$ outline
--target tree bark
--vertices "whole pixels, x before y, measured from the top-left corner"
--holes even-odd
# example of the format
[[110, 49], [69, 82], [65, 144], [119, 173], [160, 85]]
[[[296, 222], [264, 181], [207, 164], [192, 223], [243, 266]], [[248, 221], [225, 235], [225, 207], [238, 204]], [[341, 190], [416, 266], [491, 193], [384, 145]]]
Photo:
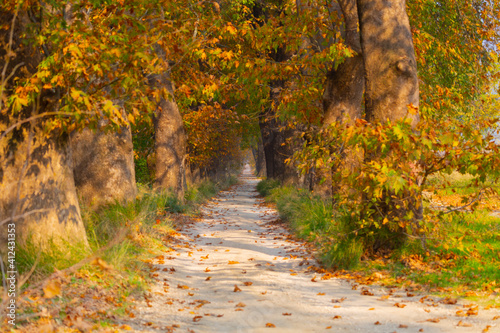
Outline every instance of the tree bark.
[[157, 89], [164, 90], [169, 94], [168, 98], [163, 96], [159, 99], [155, 116], [155, 148], [156, 162], [154, 188], [160, 190], [164, 190], [171, 189], [182, 198], [184, 193], [186, 184], [185, 173], [185, 166], [187, 143], [183, 120], [173, 95], [174, 91], [172, 83], [167, 72], [161, 74], [155, 75], [150, 78], [150, 84]]
[[[0, 101], [0, 115], [0, 171], [0, 240], [3, 251], [9, 228], [13, 229], [11, 225], [15, 223], [16, 239], [21, 245], [29, 239], [42, 250], [52, 243], [61, 247], [68, 243], [75, 244], [80, 243], [88, 246], [85, 230], [82, 221], [73, 178], [71, 157], [68, 147], [66, 135], [53, 131], [48, 134], [43, 130], [45, 123], [34, 120], [17, 127], [11, 132], [4, 131], [11, 125], [42, 113], [57, 111], [57, 106], [52, 101], [51, 91], [43, 90], [39, 94], [37, 101], [24, 108], [19, 115], [13, 116], [11, 110], [6, 110]], [[30, 77], [37, 71], [37, 66], [42, 59], [42, 52], [21, 40], [30, 21], [26, 12], [20, 11], [14, 26], [11, 48], [12, 52], [10, 58], [5, 57], [9, 42], [10, 29], [6, 30], [0, 29], [0, 70], [5, 70], [6, 76], [2, 78], [5, 89], [3, 93], [6, 99], [14, 93], [16, 79], [21, 81]], [[0, 10], [0, 26], [11, 26], [14, 18], [14, 14]], [[10, 74], [13, 74], [10, 80], [6, 81]]]
[[[323, 97], [323, 108], [324, 114], [323, 127], [326, 128], [331, 125], [337, 123], [346, 126], [352, 125], [355, 120], [362, 117], [362, 107], [364, 88], [364, 70], [363, 59], [358, 28], [358, 16], [356, 0], [338, 0], [340, 9], [344, 18], [344, 26], [342, 32], [342, 36], [346, 45], [352, 49], [356, 54], [352, 57], [346, 59], [335, 68], [333, 68], [328, 72]], [[334, 174], [341, 170], [351, 173], [356, 172], [362, 160], [362, 154], [356, 153], [354, 149], [345, 148], [341, 158], [333, 169], [326, 171], [332, 175], [325, 175], [324, 171], [318, 170], [320, 177], [326, 179], [325, 183], [316, 185], [315, 190], [320, 193], [333, 195], [340, 190], [339, 179], [334, 179]], [[338, 147], [331, 147], [337, 151]], [[350, 191], [350, 189], [342, 189], [345, 191]]]
[[[3, 242], [7, 234], [7, 226], [14, 222], [16, 226], [16, 240], [23, 244], [28, 240], [43, 249], [51, 243], [61, 246], [65, 246], [67, 242], [74, 244], [81, 243], [88, 247], [85, 231], [81, 217], [80, 210], [73, 177], [71, 156], [67, 142], [64, 138], [57, 139], [54, 134], [47, 138], [42, 128], [34, 128], [32, 134], [25, 133], [21, 141], [16, 145], [15, 150], [10, 152], [12, 159], [0, 167], [0, 223], [6, 223], [1, 226]], [[12, 148], [3, 141], [1, 147], [3, 153]]]
[[117, 202], [124, 204], [135, 200], [137, 192], [131, 131], [129, 126], [124, 126], [117, 132], [106, 132], [101, 129], [93, 131], [85, 129], [81, 132], [72, 134], [71, 145], [74, 167], [74, 177], [79, 196], [87, 206], [94, 208], [107, 204]]
[[278, 119], [276, 113], [276, 108], [281, 102], [280, 93], [286, 83], [282, 80], [278, 80], [270, 83], [271, 88], [270, 95], [271, 104], [266, 112], [261, 113], [259, 120], [259, 124], [261, 131], [266, 167], [266, 172], [267, 178], [277, 179], [284, 183], [297, 183], [298, 179], [298, 174], [293, 166], [285, 162], [285, 161], [293, 156], [293, 144], [292, 140], [294, 133], [293, 129], [288, 128], [287, 124]]
[[266, 164], [264, 151], [264, 147], [262, 141], [262, 137], [259, 135], [257, 146], [257, 147], [253, 149], [255, 163], [256, 169], [256, 175], [258, 176], [262, 176], [266, 174]]
[[366, 90], [365, 99], [366, 117], [367, 121], [377, 121], [384, 122], [388, 120], [394, 121], [407, 117], [411, 118], [414, 126], [418, 121], [418, 114], [408, 114], [408, 105], [412, 104], [417, 108], [419, 104], [419, 91], [415, 55], [409, 21], [406, 11], [406, 1], [402, 0], [393, 1], [373, 0], [357, 0], [361, 38], [362, 51], [364, 58]]
[[324, 121], [324, 127], [336, 122], [347, 122], [351, 123], [356, 119], [361, 118], [362, 114], [361, 106], [362, 106], [364, 87], [364, 74], [363, 57], [361, 53], [360, 35], [357, 29], [358, 25], [358, 16], [356, 2], [355, 0], [339, 0], [341, 10], [344, 17], [345, 25], [343, 35], [346, 45], [356, 52], [356, 55], [347, 59], [335, 68], [331, 69], [327, 76], [326, 85], [323, 97]]
[[[406, 11], [406, 2], [402, 0], [393, 1], [375, 0], [357, 0], [361, 39], [361, 44], [364, 62], [366, 87], [365, 98], [365, 105], [366, 119], [370, 122], [377, 122], [384, 123], [388, 121], [394, 122], [406, 118], [410, 119], [414, 128], [417, 124], [419, 119], [418, 113], [408, 112], [410, 104], [418, 108], [419, 102], [419, 91], [415, 55], [409, 21]], [[386, 218], [400, 225], [398, 221], [405, 221], [414, 224], [418, 224], [422, 217], [422, 201], [420, 192], [405, 190], [397, 195], [388, 190], [375, 205], [380, 218]], [[400, 246], [406, 238], [403, 227], [399, 226], [397, 231], [390, 230], [385, 226], [373, 245], [374, 250], [381, 247], [392, 248]], [[369, 159], [376, 158], [377, 152], [372, 152], [364, 158]], [[407, 216], [412, 216], [411, 222], [407, 220]], [[393, 169], [397, 170], [399, 166], [393, 165]], [[413, 160], [406, 163], [414, 163]]]

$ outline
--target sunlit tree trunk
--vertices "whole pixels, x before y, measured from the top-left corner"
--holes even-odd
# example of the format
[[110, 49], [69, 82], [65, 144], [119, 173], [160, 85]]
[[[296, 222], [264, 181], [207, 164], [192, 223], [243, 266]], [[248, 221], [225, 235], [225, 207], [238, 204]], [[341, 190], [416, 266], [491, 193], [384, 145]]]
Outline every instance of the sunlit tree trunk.
[[[373, 0], [357, 0], [360, 28], [362, 53], [364, 61], [366, 89], [365, 98], [365, 107], [366, 119], [370, 122], [395, 122], [406, 117], [412, 121], [412, 125], [416, 126], [419, 118], [417, 113], [409, 111], [409, 104], [418, 107], [419, 103], [419, 92], [415, 54], [409, 22], [406, 12], [406, 2], [402, 0], [393, 1]], [[422, 216], [422, 205], [421, 194], [403, 190], [403, 194], [386, 193], [382, 199], [378, 201], [376, 209], [381, 218], [387, 218], [398, 223], [409, 216], [413, 216], [412, 223], [418, 223]], [[398, 232], [387, 238], [378, 240], [374, 247], [395, 247], [405, 238], [404, 228], [400, 228]], [[367, 159], [376, 158], [376, 151], [366, 155]], [[413, 160], [406, 163], [414, 163]]]
[[173, 85], [169, 78], [167, 72], [150, 77], [150, 85], [162, 91], [163, 91], [157, 105], [157, 109], [155, 115], [155, 149], [156, 161], [154, 187], [159, 190], [172, 190], [181, 197], [183, 196], [186, 184], [185, 173], [185, 166], [187, 143], [183, 120], [173, 95]]
[[[42, 59], [41, 51], [33, 48], [28, 44], [23, 43], [20, 38], [26, 32], [29, 21], [27, 13], [20, 11], [15, 22], [12, 41], [10, 38], [10, 29], [0, 29], [0, 69], [3, 73], [0, 84], [5, 87], [0, 105], [0, 232], [3, 251], [8, 229], [15, 229], [16, 241], [22, 245], [29, 239], [43, 250], [51, 243], [62, 247], [68, 243], [75, 244], [80, 243], [88, 246], [85, 230], [82, 221], [73, 178], [71, 158], [66, 135], [53, 131], [49, 135], [44, 130], [46, 123], [39, 116], [46, 112], [57, 112], [58, 106], [52, 101], [54, 97], [50, 90], [42, 90], [36, 100], [24, 108], [15, 117], [10, 109], [6, 109], [4, 103], [13, 92], [14, 84], [17, 79], [22, 80], [28, 78], [36, 72], [38, 64]], [[11, 27], [15, 15], [0, 10], [0, 27]], [[14, 128], [11, 126], [22, 121], [27, 121]], [[11, 50], [10, 57], [6, 58], [6, 52]]]
[[130, 126], [123, 126], [116, 132], [106, 132], [100, 129], [93, 131], [86, 129], [81, 132], [73, 134], [71, 138], [71, 146], [73, 158], [75, 183], [80, 197], [86, 205], [96, 208], [102, 205], [118, 202], [123, 204], [134, 200], [137, 194], [132, 139]]

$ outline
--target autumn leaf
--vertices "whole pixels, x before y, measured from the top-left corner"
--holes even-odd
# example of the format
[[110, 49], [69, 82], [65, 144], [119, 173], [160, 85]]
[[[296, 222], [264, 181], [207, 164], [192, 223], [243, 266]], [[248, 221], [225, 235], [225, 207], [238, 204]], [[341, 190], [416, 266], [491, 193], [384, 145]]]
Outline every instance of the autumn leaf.
[[233, 292], [241, 292], [241, 289], [236, 285], [234, 285], [234, 289]]
[[113, 267], [105, 262], [105, 261], [98, 257], [97, 257], [90, 263], [93, 265], [100, 267], [100, 268], [105, 270], [109, 270], [113, 269]]
[[243, 285], [248, 286], [250, 286], [254, 283], [249, 281], [248, 281], [243, 283], [245, 284]]
[[275, 328], [276, 326], [274, 324], [270, 323], [266, 323], [266, 327], [271, 328]]
[[457, 324], [457, 326], [462, 327], [472, 327], [472, 324], [464, 322], [460, 320]]
[[426, 321], [434, 323], [438, 323], [440, 322], [440, 318], [429, 318], [431, 319], [427, 319]]
[[53, 280], [48, 281], [43, 288], [45, 298], [52, 298], [60, 295], [61, 293], [61, 284], [59, 281]]
[[237, 261], [230, 261], [227, 263], [231, 265], [234, 264], [239, 264], [239, 262]]
[[290, 316], [293, 314], [289, 313], [282, 313], [283, 316]]

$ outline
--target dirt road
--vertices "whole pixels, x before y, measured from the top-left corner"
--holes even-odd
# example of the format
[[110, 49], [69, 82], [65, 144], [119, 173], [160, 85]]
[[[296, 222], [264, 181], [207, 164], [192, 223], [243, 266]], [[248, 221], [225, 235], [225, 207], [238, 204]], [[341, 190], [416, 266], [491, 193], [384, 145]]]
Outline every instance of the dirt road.
[[174, 251], [167, 253], [156, 261], [158, 282], [148, 296], [147, 301], [137, 305], [135, 312], [136, 318], [129, 324], [135, 331], [216, 332], [481, 332], [489, 327], [489, 332], [500, 332], [500, 319], [492, 319], [500, 314], [500, 310], [479, 308], [478, 315], [463, 317], [457, 316], [457, 311], [467, 312], [470, 307], [464, 307], [464, 303], [452, 305], [439, 303], [437, 297], [429, 297], [422, 300], [423, 295], [408, 297], [406, 292], [400, 291], [389, 295], [387, 289], [370, 286], [362, 296], [361, 287], [353, 289], [352, 282], [339, 279], [323, 280], [307, 267], [316, 264], [303, 245], [289, 237], [287, 232], [278, 225], [271, 223], [277, 216], [276, 212], [264, 206], [255, 189], [258, 179], [252, 176], [248, 165], [240, 178], [240, 184], [227, 191], [221, 193], [203, 208], [204, 215], [202, 219], [186, 225], [177, 237], [179, 241]]

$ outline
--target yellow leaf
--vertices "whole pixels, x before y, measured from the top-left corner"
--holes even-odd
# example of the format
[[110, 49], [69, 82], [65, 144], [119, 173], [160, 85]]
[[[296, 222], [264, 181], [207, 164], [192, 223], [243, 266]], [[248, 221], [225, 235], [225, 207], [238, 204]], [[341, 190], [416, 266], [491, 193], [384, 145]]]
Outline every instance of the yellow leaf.
[[109, 270], [113, 269], [113, 267], [105, 262], [105, 261], [100, 258], [95, 258], [92, 262], [91, 264], [94, 265], [98, 266], [103, 269], [108, 270]]
[[43, 287], [44, 295], [45, 298], [52, 298], [61, 294], [61, 284], [59, 281], [51, 280]]

